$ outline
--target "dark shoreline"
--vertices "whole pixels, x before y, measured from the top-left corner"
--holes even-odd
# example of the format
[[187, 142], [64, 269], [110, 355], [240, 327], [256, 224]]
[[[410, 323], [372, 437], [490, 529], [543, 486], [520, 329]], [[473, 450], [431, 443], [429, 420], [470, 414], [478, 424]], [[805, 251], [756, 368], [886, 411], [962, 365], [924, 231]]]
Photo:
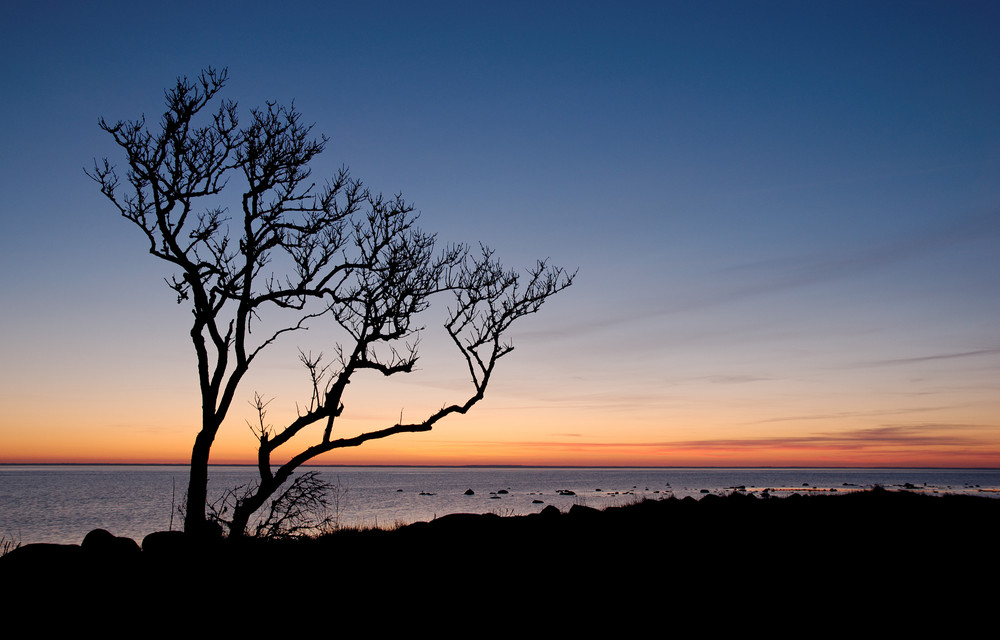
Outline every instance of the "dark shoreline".
[[7, 585], [44, 578], [71, 589], [98, 581], [104, 584], [157, 585], [186, 584], [189, 577], [218, 572], [229, 580], [255, 580], [272, 573], [300, 580], [319, 580], [327, 574], [357, 584], [375, 586], [388, 576], [430, 576], [464, 588], [573, 591], [607, 583], [629, 584], [665, 576], [689, 586], [737, 578], [772, 587], [803, 580], [824, 591], [856, 588], [860, 581], [877, 581], [882, 589], [909, 590], [916, 584], [958, 584], [998, 569], [996, 533], [1000, 530], [1000, 499], [963, 495], [936, 496], [900, 491], [874, 490], [836, 495], [817, 494], [762, 498], [736, 493], [726, 496], [653, 500], [599, 510], [578, 505], [563, 513], [552, 507], [528, 516], [455, 514], [391, 530], [343, 530], [314, 539], [215, 541], [196, 540], [175, 531], [147, 535], [141, 546], [130, 540], [92, 532], [83, 545], [27, 544], [0, 558], [0, 576]]

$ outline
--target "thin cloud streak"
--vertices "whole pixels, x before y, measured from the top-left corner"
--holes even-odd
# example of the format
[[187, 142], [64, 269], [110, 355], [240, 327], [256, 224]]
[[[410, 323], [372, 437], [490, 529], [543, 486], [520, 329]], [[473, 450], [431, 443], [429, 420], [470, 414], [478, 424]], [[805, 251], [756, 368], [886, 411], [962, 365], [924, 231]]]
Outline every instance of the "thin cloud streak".
[[860, 449], [890, 446], [929, 447], [970, 447], [991, 446], [995, 444], [991, 439], [968, 434], [964, 435], [945, 433], [950, 430], [956, 430], [989, 433], [996, 431], [997, 426], [939, 423], [924, 423], [917, 425], [895, 425], [838, 432], [822, 432], [811, 435], [750, 438], [726, 438], [676, 441], [628, 442], [558, 442], [552, 441], [490, 442], [479, 442], [474, 444], [484, 446], [512, 446], [537, 449], [541, 448], [557, 450], [566, 448], [599, 450], [640, 449], [679, 451], [741, 450], [770, 451], [789, 449], [807, 449], [835, 447], [839, 449]]
[[751, 422], [744, 424], [762, 424], [769, 423], [823, 420], [849, 419], [861, 417], [874, 417], [896, 415], [901, 415], [933, 411], [939, 411], [954, 408], [950, 406], [939, 406], [935, 407], [922, 407], [890, 409], [867, 411], [848, 411], [832, 413], [799, 415], [773, 418]]
[[663, 305], [651, 309], [644, 303], [633, 309], [624, 309], [616, 313], [593, 315], [586, 321], [566, 325], [547, 338], [557, 340], [569, 337], [578, 340], [585, 336], [672, 315], [708, 309], [718, 306], [813, 285], [856, 277], [967, 242], [976, 242], [1000, 236], [1000, 211], [983, 215], [968, 216], [926, 229], [902, 239], [856, 250], [837, 257], [827, 254], [788, 256], [743, 263], [726, 267], [708, 275], [716, 275], [720, 284], [712, 290], [699, 289], [695, 292], [670, 292]]
[[906, 365], [924, 362], [959, 359], [995, 355], [1000, 354], [1000, 348], [990, 348], [979, 350], [937, 354], [926, 356], [881, 360], [855, 363], [849, 366], [852, 368], [865, 368]]
[[760, 274], [755, 280], [704, 295], [695, 295], [661, 310], [661, 315], [704, 308], [743, 299], [862, 275], [874, 270], [910, 260], [956, 244], [981, 240], [1000, 235], [1000, 213], [994, 212], [988, 215], [962, 219], [937, 228], [932, 228], [896, 242], [886, 243], [855, 251], [842, 257], [805, 256], [776, 258], [735, 265], [717, 272], [725, 277], [725, 282], [733, 282], [733, 273], [745, 277]]

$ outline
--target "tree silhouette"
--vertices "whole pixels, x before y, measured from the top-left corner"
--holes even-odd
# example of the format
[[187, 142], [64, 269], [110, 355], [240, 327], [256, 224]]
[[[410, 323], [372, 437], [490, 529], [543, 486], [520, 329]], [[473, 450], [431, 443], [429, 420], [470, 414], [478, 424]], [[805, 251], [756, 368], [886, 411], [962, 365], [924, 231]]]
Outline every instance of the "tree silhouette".
[[[513, 349], [506, 335], [515, 320], [536, 312], [549, 297], [571, 285], [574, 275], [541, 260], [523, 273], [505, 269], [487, 246], [452, 245], [437, 251], [434, 235], [419, 230], [414, 208], [399, 195], [387, 197], [371, 192], [343, 168], [321, 188], [310, 181], [310, 162], [326, 148], [326, 137], [313, 137], [296, 109], [271, 102], [250, 112], [247, 124], [240, 126], [236, 102], [225, 100], [211, 112], [207, 108], [227, 81], [227, 72], [208, 68], [194, 82], [182, 77], [166, 93], [166, 111], [152, 132], [144, 119], [98, 123], [125, 153], [128, 167], [123, 180], [106, 158], [87, 172], [118, 211], [144, 233], [151, 254], [171, 264], [176, 273], [167, 282], [180, 303], [190, 303], [193, 314], [190, 336], [195, 349], [202, 404], [201, 426], [193, 444], [184, 530], [199, 533], [206, 525], [207, 480], [211, 446], [253, 361], [284, 334], [305, 328], [310, 321], [328, 320], [341, 327], [345, 340], [334, 345], [336, 360], [324, 365], [320, 356], [299, 355], [311, 378], [311, 399], [295, 420], [278, 428], [265, 424], [265, 400], [256, 394], [259, 480], [235, 500], [229, 535], [244, 535], [251, 516], [267, 502], [300, 465], [323, 453], [399, 433], [427, 431], [449, 414], [463, 414], [483, 398], [497, 361]], [[357, 371], [370, 370], [387, 376], [412, 372], [418, 357], [418, 317], [439, 294], [451, 295], [444, 328], [467, 365], [474, 391], [461, 402], [444, 406], [418, 422], [393, 425], [349, 437], [335, 437], [334, 424], [343, 411], [345, 389]], [[291, 454], [287, 462], [273, 467], [271, 455], [310, 425], [323, 423], [321, 438]], [[238, 183], [242, 192], [238, 200], [230, 195]]]

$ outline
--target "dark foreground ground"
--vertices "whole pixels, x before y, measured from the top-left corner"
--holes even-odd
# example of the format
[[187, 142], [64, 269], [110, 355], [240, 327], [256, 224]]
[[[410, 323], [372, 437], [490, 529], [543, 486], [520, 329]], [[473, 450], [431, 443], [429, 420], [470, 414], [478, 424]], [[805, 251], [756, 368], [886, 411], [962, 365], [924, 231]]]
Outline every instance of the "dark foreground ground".
[[0, 585], [18, 597], [125, 603], [169, 597], [182, 603], [209, 602], [250, 613], [280, 604], [308, 610], [327, 608], [389, 610], [403, 606], [410, 611], [452, 609], [485, 615], [493, 607], [542, 607], [558, 616], [628, 615], [628, 610], [680, 614], [718, 610], [722, 618], [701, 620], [705, 625], [720, 624], [784, 612], [774, 620], [804, 619], [821, 610], [825, 625], [842, 623], [847, 612], [868, 611], [889, 628], [949, 617], [953, 608], [966, 611], [953, 622], [962, 625], [971, 615], [995, 614], [998, 603], [1000, 499], [965, 496], [936, 496], [878, 490], [846, 494], [757, 498], [739, 494], [653, 501], [599, 511], [578, 506], [563, 514], [551, 507], [536, 515], [516, 517], [458, 514], [389, 531], [343, 531], [316, 539], [285, 541], [195, 541], [177, 532], [152, 534], [139, 544], [107, 534], [91, 533], [84, 545], [26, 545], [0, 559]]

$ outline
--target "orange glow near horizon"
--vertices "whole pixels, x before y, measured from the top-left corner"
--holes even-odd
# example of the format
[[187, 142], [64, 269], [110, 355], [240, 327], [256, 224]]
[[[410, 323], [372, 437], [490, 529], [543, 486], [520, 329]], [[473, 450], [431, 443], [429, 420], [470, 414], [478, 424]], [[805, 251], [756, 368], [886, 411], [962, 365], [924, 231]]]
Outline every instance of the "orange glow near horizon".
[[[628, 450], [616, 453], [588, 453], [577, 450], [551, 452], [547, 455], [525, 455], [524, 450], [506, 451], [507, 447], [490, 447], [480, 450], [455, 450], [448, 452], [418, 449], [402, 452], [389, 451], [379, 454], [342, 450], [336, 454], [319, 457], [309, 463], [315, 465], [358, 466], [513, 466], [638, 467], [891, 467], [1000, 468], [1000, 451], [946, 454], [914, 452], [877, 454], [873, 453], [851, 457], [839, 456], [820, 450], [809, 452], [772, 449], [754, 452], [717, 450], [690, 450], [662, 456], [655, 447], [636, 445]], [[113, 452], [64, 454], [50, 451], [48, 455], [4, 455], [1, 464], [188, 464], [188, 455], [183, 452], [158, 456]], [[212, 464], [254, 465], [252, 452], [248, 455], [228, 455], [224, 452], [212, 457]], [[284, 460], [275, 459], [276, 464]]]
[[[458, 466], [475, 465], [671, 467], [1000, 467], [1000, 443], [941, 436], [917, 439], [901, 434], [845, 430], [843, 436], [811, 436], [675, 439], [654, 442], [639, 440], [642, 429], [616, 429], [617, 442], [594, 430], [573, 434], [551, 426], [537, 431], [532, 439], [514, 439], [531, 430], [520, 430], [510, 439], [503, 439], [504, 431], [469, 418], [437, 427], [431, 433], [407, 434], [369, 442], [359, 447], [339, 449], [313, 460], [312, 464]], [[38, 437], [24, 436], [0, 453], [0, 464], [63, 463], [187, 464], [195, 430], [149, 430], [144, 433], [117, 428], [81, 429], [68, 436], [53, 440], [41, 429]], [[247, 427], [224, 428], [213, 450], [213, 464], [255, 464], [255, 446]], [[712, 434], [713, 428], [684, 430], [683, 436]], [[277, 455], [274, 463], [285, 461]]]
[[[1000, 467], [1000, 430], [994, 425], [995, 401], [971, 394], [954, 394], [950, 404], [899, 400], [901, 394], [860, 388], [849, 397], [780, 382], [739, 385], [690, 384], [680, 391], [631, 389], [628, 395], [611, 389], [584, 396], [573, 385], [555, 378], [542, 382], [534, 370], [511, 367], [500, 376], [484, 400], [464, 416], [450, 416], [428, 433], [403, 434], [332, 452], [314, 459], [312, 464], [460, 466], [471, 465], [673, 467]], [[92, 463], [187, 464], [199, 419], [197, 394], [158, 387], [114, 403], [97, 393], [69, 395], [40, 413], [29, 402], [12, 404], [0, 419], [0, 433], [5, 434], [0, 463]], [[404, 407], [404, 420], [413, 421], [468, 391], [460, 384], [388, 384], [375, 378], [371, 384], [353, 384], [351, 401], [336, 429], [343, 438], [394, 424]], [[256, 442], [246, 422], [255, 418], [247, 404], [236, 404], [214, 444], [211, 461], [216, 464], [255, 464]], [[269, 408], [268, 421], [278, 426], [294, 418], [297, 387], [276, 391], [277, 401]], [[317, 436], [307, 430], [274, 456], [274, 463], [282, 462]], [[173, 375], [189, 383], [182, 368]]]

